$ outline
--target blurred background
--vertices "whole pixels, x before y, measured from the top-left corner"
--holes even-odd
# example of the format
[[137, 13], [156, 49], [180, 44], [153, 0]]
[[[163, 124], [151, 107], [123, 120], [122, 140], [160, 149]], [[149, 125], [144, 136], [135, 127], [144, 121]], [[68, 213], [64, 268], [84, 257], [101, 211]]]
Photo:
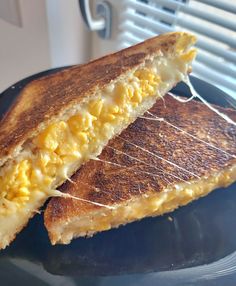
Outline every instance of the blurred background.
[[45, 70], [57, 67], [83, 63], [100, 56], [129, 46], [161, 33], [176, 30], [191, 31], [198, 36], [198, 43], [199, 53], [194, 66], [194, 75], [219, 87], [236, 98], [236, 0], [230, 0], [116, 0], [99, 1], [93, 0], [0, 0], [0, 92], [17, 81], [32, 74]]

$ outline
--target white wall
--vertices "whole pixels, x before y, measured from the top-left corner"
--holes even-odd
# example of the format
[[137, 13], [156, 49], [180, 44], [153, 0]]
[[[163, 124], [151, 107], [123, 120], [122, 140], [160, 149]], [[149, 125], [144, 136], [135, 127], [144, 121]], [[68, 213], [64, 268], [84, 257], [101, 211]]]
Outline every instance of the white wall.
[[55, 67], [68, 65], [80, 63], [84, 63], [86, 61], [90, 58], [90, 33], [85, 26], [81, 16], [79, 7], [78, 0], [47, 0], [46, 2], [47, 6], [48, 22], [50, 45], [51, 58], [52, 66]]
[[[78, 63], [82, 63], [86, 61], [90, 58], [90, 38], [91, 34], [87, 29], [82, 21], [77, 0], [14, 0], [19, 2], [20, 12], [20, 16], [22, 23], [22, 27], [17, 26], [9, 23], [0, 18], [0, 93], [9, 86], [19, 80], [23, 78], [43, 70], [53, 67], [64, 66]], [[4, 2], [10, 0], [1, 0], [1, 8]]]
[[1, 19], [0, 20], [0, 92], [15, 82], [29, 75], [49, 68], [50, 66], [50, 58], [47, 25], [47, 18], [44, 0], [17, 0], [19, 1], [22, 23], [22, 27], [15, 26]]

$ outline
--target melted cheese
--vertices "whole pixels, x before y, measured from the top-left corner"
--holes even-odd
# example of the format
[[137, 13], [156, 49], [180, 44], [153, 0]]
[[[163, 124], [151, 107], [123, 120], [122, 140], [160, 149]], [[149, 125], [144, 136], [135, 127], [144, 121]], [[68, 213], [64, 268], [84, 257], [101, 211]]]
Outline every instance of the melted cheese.
[[155, 193], [140, 195], [133, 199], [117, 205], [112, 205], [114, 209], [100, 208], [84, 215], [71, 218], [70, 222], [66, 224], [56, 223], [48, 228], [52, 244], [59, 243], [68, 244], [73, 238], [87, 235], [90, 236], [97, 232], [107, 230], [145, 217], [161, 215], [172, 211], [181, 206], [185, 205], [194, 200], [206, 195], [216, 188], [227, 186], [236, 180], [236, 165], [235, 165], [220, 172], [211, 174], [211, 175], [192, 182], [190, 184], [184, 183], [180, 183], [170, 186], [159, 193]]
[[22, 208], [29, 198], [39, 191], [49, 196], [54, 186], [68, 178], [68, 170], [85, 162], [89, 159], [91, 154], [97, 152], [102, 144], [114, 136], [116, 125], [122, 125], [129, 124], [134, 116], [134, 111], [147, 100], [153, 97], [157, 98], [171, 88], [175, 82], [183, 79], [189, 68], [189, 64], [195, 55], [192, 50], [176, 59], [159, 58], [148, 64], [144, 67], [138, 69], [124, 81], [120, 81], [115, 84], [111, 84], [102, 92], [82, 106], [80, 112], [71, 117], [66, 121], [60, 121], [50, 125], [32, 140], [30, 152], [25, 152], [18, 161], [11, 164], [1, 170], [0, 179], [0, 201], [3, 205], [0, 209], [0, 214], [4, 215], [13, 210], [8, 207], [10, 201], [15, 209]]

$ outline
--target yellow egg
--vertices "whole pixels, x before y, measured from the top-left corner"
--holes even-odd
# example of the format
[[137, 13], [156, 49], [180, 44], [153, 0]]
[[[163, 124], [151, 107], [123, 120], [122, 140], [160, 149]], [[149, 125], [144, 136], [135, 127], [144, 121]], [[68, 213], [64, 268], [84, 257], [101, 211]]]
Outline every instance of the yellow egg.
[[20, 162], [18, 166], [18, 173], [17, 180], [22, 183], [20, 184], [26, 186], [30, 185], [29, 177], [30, 169], [31, 171], [31, 166], [28, 160], [24, 160]]
[[111, 114], [115, 114], [119, 113], [120, 109], [118, 105], [112, 105], [107, 108], [107, 112]]
[[28, 197], [30, 193], [28, 189], [29, 188], [23, 187], [21, 187], [18, 191], [18, 195], [21, 197]]
[[116, 116], [112, 114], [105, 114], [102, 118], [103, 122], [112, 122], [115, 118], [116, 120]]
[[84, 144], [88, 142], [88, 137], [86, 132], [81, 132], [77, 134], [78, 139], [79, 139], [81, 144]]
[[51, 125], [47, 128], [42, 133], [38, 135], [35, 141], [34, 141], [37, 147], [38, 146], [40, 148], [45, 148], [49, 150], [54, 151], [63, 140], [65, 137], [65, 132], [67, 128], [67, 124], [63, 121], [60, 121], [62, 122], [55, 123]]
[[140, 103], [142, 100], [142, 94], [141, 96], [142, 91], [140, 90], [135, 90], [134, 92], [134, 96], [132, 98], [132, 102]]
[[183, 60], [189, 62], [193, 60], [196, 56], [197, 51], [195, 50], [190, 50], [189, 52], [182, 55], [181, 58]]
[[89, 106], [88, 109], [91, 114], [92, 115], [96, 117], [100, 117], [99, 116], [101, 113], [103, 105], [103, 100], [101, 99], [96, 99], [98, 100], [93, 100], [90, 104], [89, 102]]
[[71, 117], [67, 122], [71, 131], [75, 133], [82, 131], [83, 127], [84, 129], [83, 119], [81, 114], [77, 114], [77, 115]]
[[121, 84], [117, 84], [117, 86], [115, 88], [115, 103], [119, 105], [123, 105], [125, 102], [127, 94], [127, 89], [124, 85], [124, 84], [119, 83]]
[[[37, 152], [34, 154], [33, 159], [29, 158], [23, 159], [10, 168], [5, 172], [4, 176], [0, 177], [0, 198], [6, 199], [17, 208], [22, 207], [36, 193], [47, 194], [58, 175], [63, 170], [78, 160], [87, 158], [88, 154], [88, 150], [96, 150], [97, 141], [109, 138], [114, 134], [114, 130], [117, 120], [124, 123], [129, 123], [130, 117], [130, 106], [135, 109], [146, 98], [155, 94], [161, 78], [150, 69], [143, 68], [136, 71], [126, 84], [118, 83], [105, 91], [105, 93], [108, 98], [107, 102], [102, 96], [89, 102], [83, 112], [74, 115], [66, 121], [62, 121], [52, 124], [39, 134], [33, 141], [36, 147]], [[183, 56], [189, 59], [194, 56], [191, 52]], [[9, 211], [6, 207], [6, 210], [0, 209], [0, 213]]]

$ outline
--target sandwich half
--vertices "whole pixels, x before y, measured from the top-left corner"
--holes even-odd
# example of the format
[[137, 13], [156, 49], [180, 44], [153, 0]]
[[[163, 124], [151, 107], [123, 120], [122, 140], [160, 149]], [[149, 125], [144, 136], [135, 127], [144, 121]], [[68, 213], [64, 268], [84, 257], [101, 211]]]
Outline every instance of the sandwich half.
[[[52, 244], [68, 244], [74, 238], [82, 236], [91, 236], [98, 232], [111, 229], [148, 216], [156, 216], [169, 212], [194, 200], [206, 195], [214, 189], [227, 186], [236, 180], [236, 127], [227, 122], [203, 104], [194, 100], [184, 103], [177, 101], [169, 95], [165, 95], [165, 107], [162, 101], [157, 101], [151, 110], [132, 124], [117, 137], [111, 140], [99, 157], [89, 161], [68, 181], [59, 189], [72, 197], [65, 198], [52, 198], [47, 206], [44, 216], [45, 224]], [[236, 111], [234, 110], [216, 107], [222, 112], [236, 120]]]
[[178, 82], [184, 79], [191, 70], [191, 63], [197, 51], [191, 46], [195, 43], [195, 37], [187, 33], [177, 32], [158, 36], [132, 47], [96, 60], [81, 66], [76, 66], [58, 73], [33, 81], [24, 88], [11, 109], [0, 122], [0, 248], [6, 247], [45, 201], [50, 196], [56, 195], [55, 189], [74, 173], [83, 163], [100, 154], [103, 148], [112, 137], [118, 134], [139, 116], [147, 110], [160, 98]]

